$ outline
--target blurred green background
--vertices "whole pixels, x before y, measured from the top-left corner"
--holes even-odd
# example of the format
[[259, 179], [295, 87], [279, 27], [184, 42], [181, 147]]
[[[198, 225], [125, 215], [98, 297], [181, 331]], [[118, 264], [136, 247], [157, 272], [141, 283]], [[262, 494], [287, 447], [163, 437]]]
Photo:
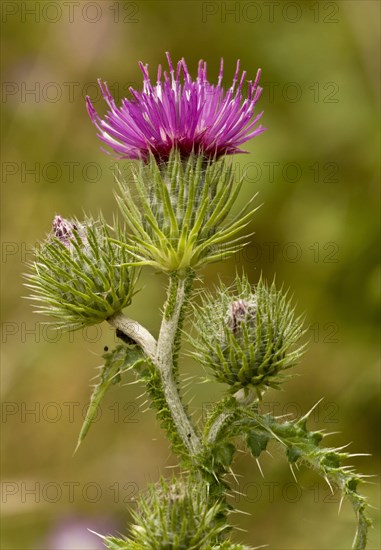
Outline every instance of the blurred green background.
[[[67, 217], [102, 211], [111, 222], [114, 205], [113, 159], [103, 153], [85, 108], [84, 96], [88, 93], [101, 113], [106, 111], [96, 86], [96, 78], [106, 79], [118, 100], [126, 95], [129, 85], [140, 87], [141, 77], [137, 61], [148, 62], [153, 75], [169, 49], [174, 60], [184, 56], [193, 75], [200, 57], [208, 62], [209, 79], [216, 81], [221, 55], [225, 61], [225, 85], [229, 87], [238, 57], [252, 79], [260, 66], [264, 91], [258, 108], [265, 111], [263, 123], [269, 130], [246, 145], [249, 154], [233, 158], [238, 177], [247, 174], [239, 206], [259, 191], [258, 204], [263, 202], [249, 229], [255, 232], [250, 246], [233, 260], [206, 268], [201, 274], [204, 284], [211, 286], [221, 277], [227, 284], [244, 268], [254, 284], [261, 273], [294, 291], [300, 313], [306, 310], [312, 344], [294, 379], [286, 384], [284, 392], [268, 392], [264, 407], [278, 414], [300, 415], [324, 397], [310, 425], [338, 433], [325, 441], [338, 446], [351, 442], [350, 451], [373, 455], [354, 459], [357, 469], [370, 475], [379, 472], [379, 418], [378, 319], [379, 291], [378, 193], [379, 3], [373, 1], [307, 2], [232, 2], [172, 1], [18, 2], [2, 1], [3, 108], [2, 143], [2, 293], [2, 549], [101, 549], [100, 539], [88, 532], [87, 527], [104, 534], [127, 530], [129, 504], [146, 485], [177, 463], [151, 413], [138, 408], [141, 386], [124, 386], [111, 390], [102, 406], [101, 414], [78, 453], [72, 456], [90, 392], [89, 381], [97, 372], [104, 346], [112, 346], [116, 339], [106, 324], [77, 334], [57, 334], [43, 326], [24, 297], [22, 278], [34, 244], [50, 230], [51, 220], [57, 212]], [[252, 515], [235, 515], [234, 520], [243, 531], [235, 538], [253, 546], [265, 544], [274, 549], [349, 549], [354, 534], [355, 517], [345, 502], [338, 517], [339, 500], [317, 476], [301, 468], [296, 486], [281, 450], [274, 447], [262, 460], [263, 480], [254, 461], [241, 453], [235, 463], [238, 478], [236, 505]], [[165, 279], [147, 269], [140, 280], [143, 288], [128, 311], [157, 335]], [[222, 392], [220, 385], [193, 385], [187, 395], [197, 419]], [[362, 489], [374, 506], [379, 506], [378, 477]], [[368, 548], [380, 548], [377, 511]], [[183, 374], [199, 374], [197, 366], [184, 356]]]

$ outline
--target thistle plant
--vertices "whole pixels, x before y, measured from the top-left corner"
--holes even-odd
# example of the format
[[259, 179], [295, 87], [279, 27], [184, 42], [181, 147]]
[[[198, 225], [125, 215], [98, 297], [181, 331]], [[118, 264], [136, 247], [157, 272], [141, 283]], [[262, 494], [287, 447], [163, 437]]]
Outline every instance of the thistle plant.
[[[106, 83], [98, 82], [109, 110], [102, 119], [87, 97], [88, 112], [100, 138], [118, 158], [130, 164], [131, 178], [118, 177], [117, 201], [123, 223], [111, 226], [102, 219], [66, 220], [56, 215], [50, 235], [38, 248], [27, 279], [39, 312], [53, 316], [60, 327], [72, 329], [107, 321], [115, 331], [120, 343], [104, 355], [104, 361], [77, 444], [83, 442], [103, 397], [111, 385], [135, 378], [141, 383], [179, 461], [180, 474], [151, 485], [139, 499], [129, 531], [123, 538], [100, 533], [107, 549], [239, 550], [249, 547], [233, 542], [229, 518], [233, 508], [228, 499], [236, 449], [244, 447], [257, 461], [272, 440], [281, 446], [290, 465], [302, 464], [315, 470], [331, 485], [335, 485], [352, 504], [358, 523], [352, 548], [365, 549], [369, 524], [366, 499], [356, 491], [365, 478], [345, 462], [352, 456], [340, 448], [322, 446], [324, 433], [308, 429], [309, 413], [297, 420], [287, 420], [259, 412], [268, 388], [278, 389], [292, 374], [292, 368], [300, 359], [306, 347], [303, 317], [297, 314], [288, 293], [261, 279], [255, 283], [241, 275], [228, 287], [220, 283], [214, 290], [201, 293], [200, 300], [195, 299], [194, 282], [205, 265], [230, 257], [249, 242], [244, 230], [256, 209], [250, 203], [233, 217], [232, 210], [244, 181], [235, 182], [230, 156], [243, 152], [239, 146], [266, 130], [258, 123], [263, 113], [254, 114], [260, 95], [260, 70], [248, 85], [238, 62], [231, 88], [223, 90], [223, 63], [215, 86], [207, 80], [206, 63], [200, 60], [196, 81], [192, 78], [183, 59], [174, 67], [168, 53], [169, 72], [158, 69], [156, 85], [151, 83], [147, 65], [142, 65], [143, 91], [130, 90], [131, 97], [117, 107]], [[206, 377], [224, 385], [223, 397], [210, 408], [206, 422], [196, 424], [182, 398], [180, 373], [181, 345], [184, 338], [190, 342], [193, 359], [205, 367]], [[125, 315], [136, 291], [140, 269], [153, 269], [167, 274], [167, 295], [157, 339], [141, 323]], [[192, 336], [184, 330], [185, 318], [193, 321]]]

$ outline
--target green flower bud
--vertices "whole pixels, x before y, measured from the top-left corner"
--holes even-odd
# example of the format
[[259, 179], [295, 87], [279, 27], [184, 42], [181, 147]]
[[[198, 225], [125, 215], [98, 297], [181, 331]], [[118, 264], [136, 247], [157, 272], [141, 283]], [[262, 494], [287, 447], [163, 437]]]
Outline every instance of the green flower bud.
[[293, 309], [287, 300], [287, 296], [277, 291], [273, 283], [269, 289], [261, 279], [255, 288], [251, 287], [246, 278], [237, 281], [235, 289], [231, 290], [223, 286], [217, 289], [217, 297], [205, 293], [201, 307], [196, 311], [195, 326], [198, 331], [198, 337], [192, 341], [195, 349], [193, 356], [213, 373], [214, 378], [229, 385], [233, 393], [241, 389], [254, 389], [259, 396], [266, 387], [277, 387], [284, 377], [283, 371], [294, 365], [300, 357], [305, 346], [294, 347], [296, 343], [304, 332], [301, 318], [295, 318]]
[[[210, 500], [207, 484], [195, 481], [190, 484], [175, 478], [168, 483], [163, 479], [156, 485], [151, 485], [148, 489], [147, 495], [139, 499], [137, 512], [132, 512], [136, 524], [132, 525], [130, 539], [125, 540], [125, 547], [121, 544], [120, 548], [154, 548], [158, 550], [165, 550], [175, 548], [179, 550], [199, 550], [212, 547], [220, 541], [223, 532], [230, 528], [225, 519], [226, 504]], [[133, 543], [130, 547], [129, 542]]]
[[88, 325], [99, 323], [130, 304], [132, 295], [134, 278], [133, 269], [124, 265], [130, 259], [127, 252], [110, 240], [109, 229], [103, 220], [95, 221], [87, 218], [83, 223], [76, 220], [66, 220], [57, 215], [54, 219], [51, 235], [35, 250], [36, 258], [30, 265], [32, 272], [26, 275], [29, 282], [25, 285], [34, 291], [31, 299], [38, 302], [37, 311], [54, 317], [58, 319], [57, 325], [65, 328], [76, 329]]

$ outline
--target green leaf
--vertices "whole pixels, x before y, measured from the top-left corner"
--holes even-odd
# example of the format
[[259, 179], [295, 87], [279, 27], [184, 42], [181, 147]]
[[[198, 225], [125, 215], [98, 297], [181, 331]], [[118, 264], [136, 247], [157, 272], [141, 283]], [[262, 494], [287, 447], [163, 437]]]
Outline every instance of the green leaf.
[[296, 447], [288, 447], [286, 450], [286, 455], [288, 459], [289, 463], [293, 463], [297, 461], [299, 459], [303, 457], [303, 452], [302, 454], [301, 450]]
[[75, 453], [86, 436], [97, 413], [100, 404], [111, 384], [116, 383], [120, 381], [121, 374], [141, 364], [144, 360], [142, 351], [136, 346], [131, 346], [119, 345], [113, 350], [103, 355], [105, 362], [101, 370], [99, 382], [95, 386], [90, 401], [84, 422], [80, 432], [76, 448], [74, 452]]
[[236, 448], [232, 443], [228, 442], [224, 442], [216, 445], [213, 449], [213, 454], [214, 460], [225, 467], [229, 467], [233, 460], [234, 455]]
[[350, 502], [357, 516], [357, 532], [352, 546], [353, 550], [365, 550], [367, 541], [368, 530], [372, 523], [367, 513], [367, 499], [357, 492], [357, 485], [363, 481], [364, 476], [356, 473], [352, 466], [343, 466], [341, 462], [354, 456], [341, 451], [341, 448], [324, 448], [319, 445], [322, 438], [321, 432], [313, 432], [308, 430], [306, 424], [309, 415], [313, 409], [298, 421], [288, 421], [281, 423], [275, 418], [270, 415], [261, 415], [254, 411], [247, 409], [243, 411], [245, 415], [245, 421], [242, 425], [247, 429], [247, 422], [252, 422], [253, 427], [267, 432], [268, 437], [280, 442], [285, 447], [286, 455], [290, 463], [299, 461], [316, 471], [325, 479], [338, 487], [341, 492]]
[[271, 438], [271, 436], [264, 432], [260, 432], [255, 430], [251, 431], [247, 434], [246, 442], [248, 447], [255, 458], [258, 458], [262, 452], [266, 450], [268, 442]]

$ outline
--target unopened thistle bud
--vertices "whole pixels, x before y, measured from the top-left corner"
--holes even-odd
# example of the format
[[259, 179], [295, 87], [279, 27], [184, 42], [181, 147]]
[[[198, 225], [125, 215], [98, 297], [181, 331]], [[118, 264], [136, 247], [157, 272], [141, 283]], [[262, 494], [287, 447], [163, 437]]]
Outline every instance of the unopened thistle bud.
[[[38, 303], [38, 311], [57, 318], [59, 326], [75, 329], [100, 322], [126, 307], [131, 301], [133, 286], [133, 270], [125, 265], [129, 258], [126, 251], [111, 241], [108, 226], [102, 221], [95, 222], [89, 219], [82, 222], [75, 220], [67, 220], [57, 215], [53, 221], [52, 232], [36, 251], [36, 261], [30, 265], [32, 273], [26, 275], [28, 282], [27, 286], [35, 292], [30, 298]], [[117, 237], [122, 238], [118, 232]]]
[[295, 319], [293, 310], [287, 300], [287, 296], [277, 291], [274, 284], [269, 288], [261, 280], [255, 288], [251, 288], [247, 280], [237, 280], [235, 291], [222, 286], [218, 291], [217, 297], [206, 294], [203, 303], [196, 313], [195, 325], [199, 334], [193, 342], [195, 350], [193, 355], [212, 372], [214, 378], [229, 385], [233, 393], [241, 389], [254, 389], [259, 396], [266, 387], [277, 387], [284, 377], [283, 371], [294, 365], [302, 354], [304, 346], [294, 347], [303, 332], [301, 317]]
[[160, 550], [168, 549], [191, 550], [199, 550], [209, 548], [218, 548], [223, 534], [230, 527], [223, 518], [226, 511], [226, 504], [218, 501], [211, 502], [207, 484], [198, 482], [186, 483], [178, 479], [174, 479], [170, 484], [163, 480], [156, 485], [150, 485], [147, 495], [139, 499], [137, 512], [132, 512], [134, 524], [131, 528], [131, 539], [123, 541], [118, 541], [118, 546], [114, 545], [115, 539], [106, 540], [106, 547], [111, 548], [129, 548], [133, 549], [154, 548]]

